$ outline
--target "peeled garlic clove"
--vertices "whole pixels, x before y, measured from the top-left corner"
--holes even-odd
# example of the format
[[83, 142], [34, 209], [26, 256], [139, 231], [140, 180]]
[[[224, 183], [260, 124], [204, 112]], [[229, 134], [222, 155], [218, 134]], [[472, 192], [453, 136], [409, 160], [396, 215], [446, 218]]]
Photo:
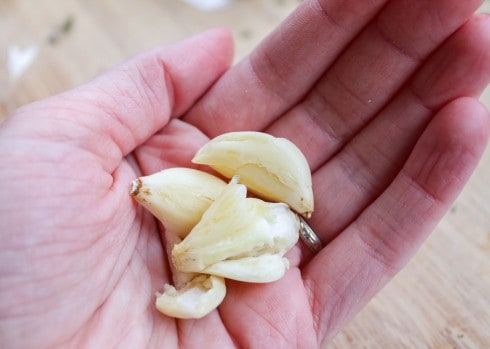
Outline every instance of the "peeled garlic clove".
[[307, 218], [311, 215], [314, 209], [311, 174], [308, 163], [301, 151], [289, 140], [282, 138], [277, 138], [261, 132], [232, 132], [218, 136], [210, 141], [199, 150], [192, 161], [197, 164], [204, 164], [208, 165], [226, 177], [230, 178], [235, 175], [240, 176], [240, 181], [248, 187], [253, 193], [262, 198], [271, 201], [287, 203], [292, 209]]
[[203, 215], [201, 220], [185, 238], [182, 242], [174, 246], [172, 253], [172, 260], [176, 269], [186, 272], [201, 272], [206, 268], [223, 260], [254, 256], [267, 253], [273, 253], [284, 254], [288, 248], [294, 245], [298, 239], [299, 233], [299, 221], [295, 214], [286, 205], [279, 203], [266, 203], [258, 199], [246, 198], [246, 188], [243, 184], [239, 184], [237, 177], [234, 177], [216, 200]]
[[186, 168], [170, 168], [151, 175], [138, 178], [132, 182], [131, 194], [140, 204], [146, 208], [158, 219], [163, 223], [166, 229], [170, 230], [178, 236], [183, 237], [190, 232], [193, 227], [199, 222], [203, 213], [211, 204], [226, 186], [226, 182], [214, 176], [202, 171]]
[[159, 311], [164, 314], [171, 317], [185, 319], [196, 319], [201, 318], [208, 314], [213, 310], [216, 309], [223, 300], [226, 294], [226, 288], [224, 279], [220, 277], [212, 275], [201, 275], [196, 277], [186, 284], [183, 288], [176, 290], [172, 285], [164, 285], [164, 293], [157, 296], [156, 302], [156, 306]]
[[201, 220], [191, 231], [182, 242], [174, 246], [172, 253], [172, 259], [176, 269], [187, 272], [200, 272], [206, 267], [217, 262], [243, 253], [265, 245], [272, 245], [273, 240], [268, 231], [266, 221], [259, 218], [254, 206], [247, 205], [246, 194], [246, 186], [237, 183], [235, 177], [217, 199], [213, 203], [203, 215]]
[[289, 261], [279, 254], [265, 254], [255, 257], [244, 257], [239, 259], [227, 260], [216, 263], [203, 270], [203, 273], [211, 274], [239, 281], [259, 283], [273, 282], [283, 277], [286, 271], [289, 267]]

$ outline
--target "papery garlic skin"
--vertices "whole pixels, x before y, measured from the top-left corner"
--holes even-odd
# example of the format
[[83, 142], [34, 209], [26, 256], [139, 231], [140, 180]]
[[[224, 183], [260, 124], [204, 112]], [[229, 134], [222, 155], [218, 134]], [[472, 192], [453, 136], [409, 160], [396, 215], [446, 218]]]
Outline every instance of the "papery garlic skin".
[[226, 183], [217, 177], [202, 171], [186, 168], [170, 168], [148, 176], [140, 177], [133, 181], [131, 190], [131, 194], [139, 203], [150, 211], [156, 218], [162, 222], [166, 229], [171, 231], [181, 238], [188, 234], [199, 221], [204, 212], [219, 195], [226, 186]]
[[[185, 272], [212, 272], [212, 265], [228, 260], [239, 262], [241, 258], [255, 257], [267, 254], [275, 254], [281, 257], [296, 243], [299, 237], [299, 221], [296, 215], [283, 203], [267, 203], [258, 199], [246, 197], [247, 189], [244, 185], [238, 183], [238, 177], [234, 177], [216, 200], [203, 215], [201, 220], [184, 239], [181, 243], [175, 245], [172, 251], [172, 260], [176, 269]], [[245, 277], [238, 275], [226, 274], [227, 278], [240, 280]], [[284, 274], [285, 268], [283, 262], [275, 275]], [[266, 282], [266, 277], [258, 277], [255, 282]], [[249, 268], [253, 268], [252, 261], [248, 260]], [[276, 280], [276, 275], [269, 280]], [[247, 274], [252, 275], [253, 271]], [[254, 282], [248, 277], [249, 281]], [[242, 269], [246, 268], [245, 264]]]
[[223, 300], [226, 294], [225, 280], [221, 277], [212, 275], [199, 275], [188, 282], [185, 286], [178, 290], [170, 285], [165, 285], [163, 294], [157, 295], [156, 304], [156, 308], [162, 313], [171, 317], [183, 319], [197, 319], [205, 316], [218, 307]]
[[191, 162], [208, 165], [221, 174], [228, 178], [238, 175], [241, 182], [247, 186], [251, 192], [268, 201], [287, 203], [292, 209], [307, 218], [311, 215], [314, 209], [314, 204], [312, 187], [311, 172], [306, 159], [300, 150], [289, 140], [282, 138], [277, 138], [265, 133], [257, 132], [231, 132], [219, 136], [211, 140], [200, 149]]

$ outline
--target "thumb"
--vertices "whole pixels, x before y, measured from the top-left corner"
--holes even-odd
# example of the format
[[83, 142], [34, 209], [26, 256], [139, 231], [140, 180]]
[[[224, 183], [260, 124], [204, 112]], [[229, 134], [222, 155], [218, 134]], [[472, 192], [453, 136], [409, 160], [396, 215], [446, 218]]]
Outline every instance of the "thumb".
[[87, 150], [99, 159], [104, 170], [110, 173], [118, 166], [123, 156], [128, 154], [168, 123], [171, 117], [180, 115], [193, 105], [224, 72], [229, 66], [234, 52], [230, 33], [222, 29], [214, 29], [195, 36], [176, 44], [147, 51], [123, 63], [90, 82], [77, 88], [22, 108], [12, 116], [7, 124], [17, 124], [16, 131], [17, 135], [29, 137], [29, 132], [51, 139], [64, 139], [79, 148]]

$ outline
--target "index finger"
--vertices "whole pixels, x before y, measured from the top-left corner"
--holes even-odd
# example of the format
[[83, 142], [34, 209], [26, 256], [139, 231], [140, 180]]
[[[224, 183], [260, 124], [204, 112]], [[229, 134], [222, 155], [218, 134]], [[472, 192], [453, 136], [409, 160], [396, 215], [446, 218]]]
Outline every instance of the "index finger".
[[388, 0], [358, 0], [342, 1], [306, 0], [246, 58], [231, 69], [185, 117], [185, 120], [195, 125], [212, 137], [227, 131], [240, 130], [261, 130], [276, 116], [284, 112], [301, 98], [349, 43], [375, 15]]

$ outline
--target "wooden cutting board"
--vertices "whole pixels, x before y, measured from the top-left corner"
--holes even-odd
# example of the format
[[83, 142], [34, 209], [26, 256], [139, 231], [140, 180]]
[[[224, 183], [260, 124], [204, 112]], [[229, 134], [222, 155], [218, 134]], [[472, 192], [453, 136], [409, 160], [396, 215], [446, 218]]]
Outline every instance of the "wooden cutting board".
[[[245, 55], [297, 5], [298, 0], [254, 1], [236, 0], [231, 7], [218, 11], [204, 13], [177, 0], [151, 0], [139, 1], [53, 0], [48, 7], [41, 2], [5, 0], [0, 2], [0, 106], [0, 120], [20, 105], [45, 97], [82, 83], [139, 51], [164, 43], [174, 42], [204, 29], [220, 25], [230, 28], [236, 39], [237, 60]], [[473, 177], [448, 214], [409, 265], [372, 300], [369, 304], [335, 339], [327, 348], [490, 348], [490, 151], [487, 151]], [[16, 82], [10, 81], [6, 69], [6, 51], [14, 45], [24, 48], [34, 44], [38, 46], [39, 50], [35, 61]], [[66, 25], [71, 17], [73, 26], [60, 34], [60, 26]], [[490, 90], [482, 98], [490, 107]], [[482, 9], [490, 10], [490, 5], [487, 0]]]

